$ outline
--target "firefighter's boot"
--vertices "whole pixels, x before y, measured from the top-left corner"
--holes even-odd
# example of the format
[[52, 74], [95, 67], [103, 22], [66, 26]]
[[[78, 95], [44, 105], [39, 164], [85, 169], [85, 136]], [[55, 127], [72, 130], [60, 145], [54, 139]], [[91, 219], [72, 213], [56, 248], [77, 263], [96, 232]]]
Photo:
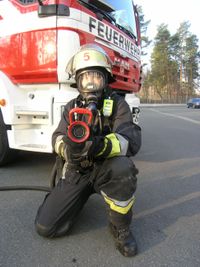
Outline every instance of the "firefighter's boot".
[[130, 257], [134, 257], [137, 253], [137, 246], [136, 241], [130, 229], [130, 226], [132, 218], [132, 211], [130, 210], [127, 214], [123, 215], [118, 213], [111, 210], [109, 212], [109, 220], [110, 218], [109, 227], [111, 232], [114, 237], [116, 247], [120, 252], [123, 256]]
[[123, 256], [128, 257], [132, 257], [136, 255], [137, 253], [137, 246], [136, 241], [130, 230], [129, 226], [124, 227], [122, 228], [118, 228], [110, 223], [109, 227], [110, 227], [111, 232], [114, 237], [115, 241], [116, 247], [120, 252]]

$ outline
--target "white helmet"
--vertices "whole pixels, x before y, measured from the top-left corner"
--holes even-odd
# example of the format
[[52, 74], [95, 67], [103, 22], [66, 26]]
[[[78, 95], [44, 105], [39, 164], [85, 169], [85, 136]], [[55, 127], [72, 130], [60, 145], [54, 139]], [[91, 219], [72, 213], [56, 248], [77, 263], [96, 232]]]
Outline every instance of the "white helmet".
[[77, 72], [81, 70], [84, 70], [89, 68], [98, 67], [106, 69], [109, 75], [109, 82], [115, 81], [112, 77], [112, 64], [113, 64], [111, 60], [104, 50], [99, 46], [95, 44], [87, 44], [82, 46], [78, 52], [72, 57], [67, 65], [66, 70], [67, 73], [71, 76], [76, 76]]

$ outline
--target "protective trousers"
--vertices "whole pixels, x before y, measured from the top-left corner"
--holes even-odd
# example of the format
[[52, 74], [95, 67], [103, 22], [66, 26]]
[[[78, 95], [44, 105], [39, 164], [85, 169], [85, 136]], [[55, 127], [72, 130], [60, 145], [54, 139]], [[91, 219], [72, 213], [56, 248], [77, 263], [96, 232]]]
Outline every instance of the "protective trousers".
[[134, 193], [136, 189], [137, 180], [136, 175], [138, 171], [130, 158], [126, 157], [114, 157], [101, 162], [95, 163], [94, 168], [86, 173], [81, 173], [74, 170], [70, 170], [66, 172], [66, 179], [60, 179], [58, 183], [51, 192], [47, 194], [42, 204], [38, 210], [35, 221], [35, 226], [38, 233], [43, 236], [48, 237], [58, 237], [66, 234], [74, 222], [76, 218], [91, 194], [98, 193], [102, 195], [107, 205], [108, 214], [108, 218], [111, 223], [117, 227], [126, 226], [130, 224], [132, 215], [131, 210], [134, 200]]

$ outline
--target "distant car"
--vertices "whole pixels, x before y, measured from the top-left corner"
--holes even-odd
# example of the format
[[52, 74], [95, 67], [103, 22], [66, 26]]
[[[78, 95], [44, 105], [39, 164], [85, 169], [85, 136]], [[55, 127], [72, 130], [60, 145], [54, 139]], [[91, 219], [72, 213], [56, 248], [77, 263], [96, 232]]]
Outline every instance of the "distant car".
[[188, 100], [187, 103], [187, 107], [190, 108], [190, 107], [195, 108], [200, 108], [200, 98], [192, 98]]

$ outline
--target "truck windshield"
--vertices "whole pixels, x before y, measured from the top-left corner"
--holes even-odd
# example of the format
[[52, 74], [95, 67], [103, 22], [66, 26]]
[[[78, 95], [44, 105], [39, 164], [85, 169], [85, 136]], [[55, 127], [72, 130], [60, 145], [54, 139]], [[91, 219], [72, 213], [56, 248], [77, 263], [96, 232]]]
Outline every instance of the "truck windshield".
[[107, 19], [114, 24], [123, 31], [133, 38], [134, 37], [136, 38], [137, 34], [135, 18], [134, 10], [133, 5], [133, 0], [123, 0], [119, 1], [113, 0], [80, 0], [80, 3], [81, 2], [87, 3], [88, 6], [94, 6], [104, 13], [105, 15], [105, 19]]
[[133, 6], [133, 1], [131, 0], [115, 1], [117, 0], [105, 0], [102, 2], [106, 2], [109, 6], [113, 7], [111, 8], [114, 10], [109, 13], [115, 19], [116, 23], [117, 24], [122, 27], [122, 29], [126, 30], [131, 33], [136, 37], [137, 35], [135, 19], [135, 16]]

